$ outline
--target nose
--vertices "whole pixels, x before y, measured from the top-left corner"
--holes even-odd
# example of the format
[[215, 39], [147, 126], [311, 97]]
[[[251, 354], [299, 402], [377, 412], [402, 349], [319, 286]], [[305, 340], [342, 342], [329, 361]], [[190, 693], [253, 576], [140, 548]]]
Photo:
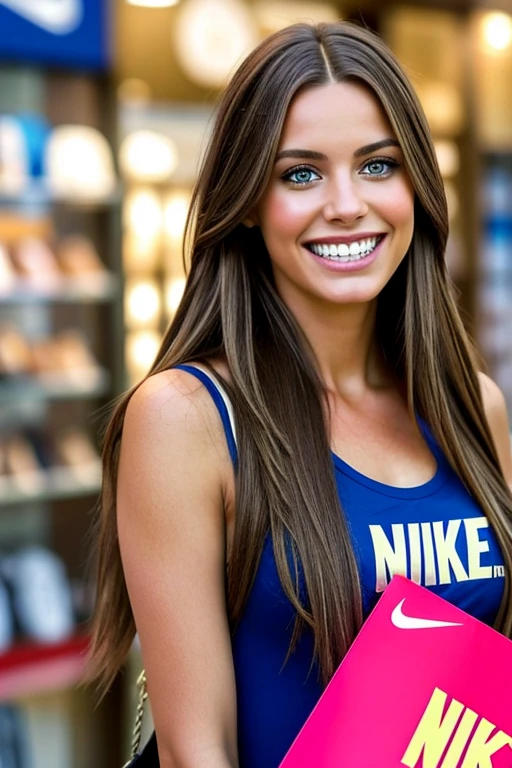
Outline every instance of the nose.
[[368, 211], [368, 206], [361, 194], [361, 190], [358, 186], [357, 181], [348, 173], [333, 179], [326, 189], [327, 193], [324, 209], [324, 215], [327, 221], [338, 221], [346, 224], [350, 224], [366, 215]]

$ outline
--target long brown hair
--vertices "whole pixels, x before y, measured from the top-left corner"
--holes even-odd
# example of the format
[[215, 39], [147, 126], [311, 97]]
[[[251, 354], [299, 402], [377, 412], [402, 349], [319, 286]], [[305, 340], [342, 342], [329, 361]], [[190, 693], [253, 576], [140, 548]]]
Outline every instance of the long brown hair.
[[[235, 631], [256, 573], [266, 533], [271, 533], [280, 580], [298, 613], [291, 648], [306, 625], [314, 632], [315, 650], [324, 682], [330, 678], [363, 622], [358, 567], [334, 482], [323, 389], [311, 349], [274, 287], [268, 254], [259, 230], [245, 228], [242, 223], [267, 187], [287, 110], [294, 96], [302, 89], [336, 80], [362, 84], [377, 96], [398, 139], [415, 192], [415, 230], [408, 253], [378, 299], [376, 329], [384, 355], [406, 394], [411, 414], [424, 418], [459, 477], [486, 514], [500, 543], [506, 565], [505, 590], [495, 627], [512, 636], [512, 501], [502, 474], [482, 406], [475, 357], [458, 314], [444, 260], [448, 228], [446, 201], [427, 123], [408, 79], [387, 47], [375, 35], [348, 22], [324, 25], [294, 25], [264, 40], [238, 69], [219, 104], [213, 133], [194, 193], [187, 229], [191, 264], [183, 299], [162, 343], [151, 374], [186, 361], [206, 361], [222, 354], [230, 368], [230, 382], [224, 382], [233, 400], [239, 440], [239, 462], [236, 479], [237, 512], [233, 551], [227, 572], [229, 619]], [[94, 622], [90, 673], [105, 691], [124, 661], [136, 630], [125, 584], [116, 528], [116, 480], [123, 421], [131, 391], [118, 402], [106, 432], [103, 451], [104, 473], [98, 528], [97, 604]], [[300, 601], [298, 573], [303, 572], [308, 602]]]

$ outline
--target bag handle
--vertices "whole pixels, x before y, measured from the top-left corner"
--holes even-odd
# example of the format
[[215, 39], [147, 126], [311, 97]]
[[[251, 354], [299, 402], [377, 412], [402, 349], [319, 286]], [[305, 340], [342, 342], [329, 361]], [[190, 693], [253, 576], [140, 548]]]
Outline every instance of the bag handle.
[[138, 696], [138, 700], [135, 721], [132, 733], [132, 736], [130, 758], [123, 768], [128, 768], [132, 761], [136, 756], [140, 746], [142, 730], [142, 725], [145, 707], [145, 703], [148, 697], [147, 688], [147, 683], [145, 671], [143, 669], [137, 680]]

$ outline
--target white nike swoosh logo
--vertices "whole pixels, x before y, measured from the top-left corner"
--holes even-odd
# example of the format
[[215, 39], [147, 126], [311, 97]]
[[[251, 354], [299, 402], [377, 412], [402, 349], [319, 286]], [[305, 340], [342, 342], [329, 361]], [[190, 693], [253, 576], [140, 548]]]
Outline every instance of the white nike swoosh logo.
[[395, 608], [391, 616], [392, 623], [399, 629], [424, 629], [448, 627], [463, 626], [461, 623], [449, 622], [408, 616], [403, 613], [404, 598]]
[[56, 35], [65, 35], [74, 31], [81, 23], [84, 12], [83, 0], [0, 0], [0, 6], [4, 6], [46, 31]]

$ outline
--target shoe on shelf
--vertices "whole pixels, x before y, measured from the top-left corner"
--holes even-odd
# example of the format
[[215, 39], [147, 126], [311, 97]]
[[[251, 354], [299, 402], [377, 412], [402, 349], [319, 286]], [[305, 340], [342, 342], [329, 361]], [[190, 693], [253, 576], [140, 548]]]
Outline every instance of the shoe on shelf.
[[17, 282], [17, 274], [12, 261], [7, 247], [4, 243], [0, 242], [0, 295], [7, 295], [15, 289]]
[[104, 275], [107, 271], [96, 249], [92, 240], [88, 237], [78, 234], [64, 236], [59, 242], [56, 250], [57, 256], [62, 272], [66, 275], [73, 277], [86, 277], [97, 274]]
[[0, 568], [11, 592], [13, 609], [16, 622], [24, 636], [42, 643], [55, 643], [64, 641], [74, 633], [75, 625], [71, 589], [64, 566], [60, 558], [52, 551], [40, 546], [30, 546], [3, 558], [0, 564]]
[[39, 493], [44, 489], [46, 482], [46, 475], [40, 462], [33, 442], [26, 436], [20, 433], [6, 439], [4, 445], [4, 457], [6, 473], [10, 480], [10, 484], [22, 492], [30, 495]]
[[43, 292], [59, 289], [62, 285], [62, 274], [56, 256], [45, 241], [36, 237], [26, 237], [19, 241], [13, 251], [13, 259], [20, 276], [28, 287]]
[[9, 323], [0, 325], [0, 376], [4, 375], [8, 376], [21, 375], [31, 373], [33, 369], [33, 361], [32, 351], [29, 343], [17, 328], [13, 325]]
[[68, 381], [85, 386], [95, 386], [101, 378], [101, 370], [90, 349], [84, 334], [77, 330], [70, 329], [59, 334], [55, 340], [58, 348], [59, 364], [59, 371]]
[[90, 438], [84, 430], [72, 427], [63, 431], [56, 436], [54, 443], [56, 462], [61, 466], [68, 468], [77, 482], [87, 486], [97, 484], [101, 479], [101, 459]]
[[56, 382], [60, 384], [65, 383], [82, 387], [92, 387], [99, 383], [102, 373], [88, 346], [86, 339], [79, 330], [66, 330], [55, 336], [33, 342], [32, 350], [35, 371], [39, 379], [44, 383], [51, 384]]
[[60, 350], [56, 337], [49, 337], [36, 340], [32, 344], [32, 353], [34, 364], [34, 373], [38, 376], [42, 378], [59, 373], [61, 369], [60, 356]]

